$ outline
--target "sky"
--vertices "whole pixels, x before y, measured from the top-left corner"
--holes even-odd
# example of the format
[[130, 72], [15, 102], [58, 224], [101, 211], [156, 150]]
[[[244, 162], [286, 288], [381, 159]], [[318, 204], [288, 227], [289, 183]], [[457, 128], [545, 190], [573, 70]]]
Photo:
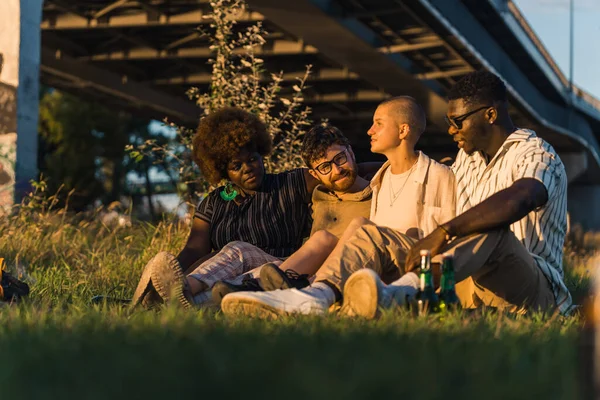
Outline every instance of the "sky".
[[[574, 0], [574, 69], [573, 78], [575, 84], [600, 100], [600, 0]], [[569, 6], [570, 0], [512, 0], [519, 8], [525, 17], [567, 78], [569, 77]]]

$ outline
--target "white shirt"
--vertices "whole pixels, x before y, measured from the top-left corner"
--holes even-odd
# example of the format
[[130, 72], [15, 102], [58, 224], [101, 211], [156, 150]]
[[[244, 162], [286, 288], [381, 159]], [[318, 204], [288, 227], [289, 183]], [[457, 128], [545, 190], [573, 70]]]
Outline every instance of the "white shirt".
[[417, 203], [416, 199], [419, 198], [420, 186], [412, 177], [416, 168], [416, 163], [411, 169], [400, 174], [392, 174], [389, 167], [383, 174], [380, 190], [377, 199], [377, 205], [375, 215], [372, 216], [371, 220], [378, 225], [390, 227], [416, 239], [423, 237], [423, 231], [419, 232], [416, 209]]
[[[392, 206], [394, 213], [405, 213], [405, 207], [414, 207], [416, 224], [420, 239], [428, 235], [440, 224], [447, 222], [455, 217], [456, 209], [455, 178], [449, 167], [438, 163], [419, 151], [417, 163], [414, 167], [414, 171], [410, 177], [411, 184], [416, 184], [418, 189], [409, 200], [404, 199], [402, 204], [399, 199]], [[386, 197], [380, 194], [386, 173], [391, 164], [388, 160], [376, 174], [371, 181], [373, 193], [371, 204], [370, 219], [376, 218], [379, 213], [380, 197], [384, 202]], [[389, 193], [387, 199], [389, 206]], [[398, 190], [395, 185], [394, 189]]]
[[572, 300], [563, 280], [564, 276], [562, 264], [564, 237], [566, 233], [567, 193], [567, 178], [563, 163], [550, 144], [536, 136], [535, 132], [525, 129], [519, 129], [511, 134], [487, 165], [482, 155], [478, 152], [468, 155], [461, 149], [452, 168], [456, 178], [457, 198], [457, 216], [501, 190], [508, 188], [517, 180], [524, 178], [538, 179], [547, 188], [548, 200], [546, 204], [510, 226], [511, 230], [533, 257], [540, 269], [550, 282], [557, 306], [563, 314], [569, 310]]

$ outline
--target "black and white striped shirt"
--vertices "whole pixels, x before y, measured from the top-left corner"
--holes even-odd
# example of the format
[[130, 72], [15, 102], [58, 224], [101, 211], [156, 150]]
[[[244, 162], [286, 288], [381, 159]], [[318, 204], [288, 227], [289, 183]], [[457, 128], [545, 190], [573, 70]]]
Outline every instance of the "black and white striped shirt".
[[510, 226], [511, 230], [533, 257], [540, 269], [550, 282], [557, 305], [562, 313], [567, 312], [572, 302], [570, 294], [564, 282], [564, 274], [562, 265], [563, 247], [567, 224], [566, 220], [567, 206], [567, 178], [563, 163], [550, 144], [536, 136], [535, 132], [525, 129], [519, 129], [509, 136], [492, 160], [487, 165], [483, 156], [478, 151], [468, 156], [461, 148], [452, 169], [456, 177], [457, 193], [457, 216], [501, 190], [508, 188], [517, 180], [523, 178], [535, 178], [544, 184], [548, 193], [548, 200], [546, 204]]
[[214, 190], [200, 202], [195, 213], [195, 218], [199, 218], [209, 223], [212, 249], [219, 250], [232, 241], [243, 241], [254, 245], [274, 256], [282, 258], [290, 255], [300, 247], [310, 228], [308, 224], [310, 219], [309, 200], [303, 169], [296, 169], [278, 174], [266, 174], [260, 189], [253, 195], [246, 198], [242, 204], [238, 204], [234, 201], [225, 201], [220, 196], [223, 186]]

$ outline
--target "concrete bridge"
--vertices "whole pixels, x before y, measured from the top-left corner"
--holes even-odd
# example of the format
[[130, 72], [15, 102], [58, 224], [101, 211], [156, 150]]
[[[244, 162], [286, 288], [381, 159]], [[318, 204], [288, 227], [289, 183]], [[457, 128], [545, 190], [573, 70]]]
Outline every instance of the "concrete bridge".
[[[566, 166], [569, 179], [569, 208], [573, 221], [581, 222], [586, 228], [600, 229], [600, 152], [600, 102], [579, 88], [571, 86], [511, 0], [248, 0], [250, 10], [238, 18], [240, 29], [261, 20], [270, 33], [259, 53], [269, 71], [285, 71], [284, 78], [290, 82], [303, 74], [305, 64], [312, 64], [314, 73], [305, 100], [313, 108], [315, 120], [326, 117], [350, 136], [358, 155], [363, 159], [371, 157], [366, 133], [376, 104], [389, 96], [407, 94], [416, 97], [427, 110], [429, 126], [420, 147], [437, 158], [455, 155], [456, 149], [447, 134], [443, 118], [446, 107], [445, 95], [455, 81], [472, 70], [485, 68], [499, 75], [507, 84], [510, 96], [511, 114], [517, 125], [534, 129], [557, 149]], [[6, 104], [0, 112], [0, 132], [17, 132], [16, 181], [35, 177], [37, 100], [39, 82], [145, 116], [160, 119], [166, 116], [175, 121], [194, 126], [200, 111], [183, 95], [190, 86], [206, 88], [210, 82], [209, 51], [206, 40], [195, 31], [196, 26], [211, 22], [202, 18], [210, 8], [207, 0], [84, 0], [73, 2], [62, 0], [3, 0], [0, 4], [0, 47], [5, 67], [0, 76], [0, 101]]]

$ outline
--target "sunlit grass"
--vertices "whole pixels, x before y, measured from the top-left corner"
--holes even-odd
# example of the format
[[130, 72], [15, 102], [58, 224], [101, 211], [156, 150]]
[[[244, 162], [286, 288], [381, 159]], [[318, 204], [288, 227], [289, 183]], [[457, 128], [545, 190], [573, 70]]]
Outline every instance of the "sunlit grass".
[[[160, 312], [130, 312], [127, 308], [89, 304], [92, 296], [101, 294], [130, 298], [143, 265], [159, 250], [178, 251], [184, 243], [189, 228], [168, 222], [155, 225], [137, 223], [130, 227], [106, 227], [95, 219], [68, 216], [62, 212], [25, 212], [0, 222], [0, 252], [14, 273], [18, 269], [33, 287], [29, 299], [21, 305], [0, 307], [0, 388], [1, 398], [88, 398], [92, 399], [208, 397], [283, 398], [381, 398], [391, 396], [402, 399], [467, 398], [506, 399], [528, 398], [572, 399], [579, 397], [577, 346], [581, 318], [539, 314], [520, 318], [490, 311], [415, 318], [403, 312], [388, 312], [375, 322], [334, 316], [288, 318], [267, 322], [245, 318], [226, 319], [222, 314], [208, 311], [187, 312], [170, 305]], [[570, 252], [565, 260], [568, 283], [579, 301], [588, 289], [587, 259]]]

